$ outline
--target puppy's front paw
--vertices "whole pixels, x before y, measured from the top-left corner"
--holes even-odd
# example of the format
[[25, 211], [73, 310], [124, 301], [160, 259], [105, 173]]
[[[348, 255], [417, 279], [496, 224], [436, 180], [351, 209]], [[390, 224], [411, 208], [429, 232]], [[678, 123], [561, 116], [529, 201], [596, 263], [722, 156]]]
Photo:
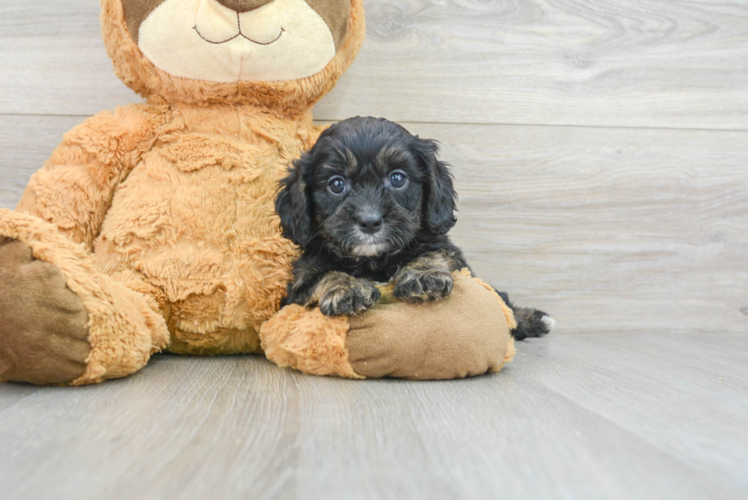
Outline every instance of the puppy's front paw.
[[399, 273], [394, 279], [394, 288], [393, 293], [396, 298], [410, 302], [420, 302], [438, 300], [447, 296], [451, 293], [454, 281], [450, 272], [442, 269], [405, 269]]
[[371, 281], [358, 279], [340, 274], [342, 276], [336, 276], [326, 280], [321, 284], [320, 297], [318, 301], [319, 307], [322, 313], [328, 316], [351, 315], [358, 314], [373, 306], [380, 297], [380, 292]]

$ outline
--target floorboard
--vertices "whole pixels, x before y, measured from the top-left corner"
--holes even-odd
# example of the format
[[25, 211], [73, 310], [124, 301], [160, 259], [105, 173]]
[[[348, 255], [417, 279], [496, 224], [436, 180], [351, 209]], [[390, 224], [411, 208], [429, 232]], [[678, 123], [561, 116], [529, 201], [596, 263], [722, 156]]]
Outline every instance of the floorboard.
[[12, 384], [0, 384], [0, 474], [4, 498], [113, 498], [344, 498], [349, 499], [392, 498], [655, 498], [659, 499], [746, 498], [748, 483], [744, 472], [748, 464], [747, 335], [602, 334], [598, 335], [559, 335], [520, 344], [516, 361], [499, 374], [451, 382], [354, 381], [306, 376], [276, 367], [260, 357], [190, 358], [162, 355], [136, 376], [88, 388], [42, 388]]
[[[706, 2], [694, 0], [659, 2], [640, 0], [522, 0], [508, 1], [366, 0], [368, 37], [360, 57], [334, 91], [316, 107], [317, 119], [337, 120], [358, 114], [384, 116], [397, 121], [526, 124], [560, 124], [681, 128], [748, 129], [748, 95], [744, 90], [748, 67], [748, 6], [741, 0]], [[96, 0], [40, 0], [31, 4], [24, 0], [4, 0], [0, 8], [0, 114], [90, 115], [138, 99], [115, 77], [100, 38]]]
[[[197, 359], [158, 354], [144, 370], [129, 378], [86, 388], [45, 388], [0, 383], [0, 497], [4, 499], [237, 498], [270, 499], [529, 499], [748, 499], [748, 295], [748, 92], [748, 4], [741, 0], [601, 0], [364, 0], [369, 30], [363, 52], [335, 89], [314, 108], [317, 120], [330, 121], [357, 115], [385, 116], [443, 144], [443, 158], [454, 165], [460, 200], [459, 222], [452, 233], [481, 277], [512, 294], [517, 303], [545, 308], [559, 321], [557, 331], [543, 339], [520, 343], [516, 361], [496, 375], [451, 382], [354, 381], [306, 376], [276, 367], [258, 355]], [[45, 162], [64, 132], [94, 113], [140, 100], [114, 74], [99, 34], [99, 3], [95, 0], [2, 0], [0, 14], [0, 208], [15, 206], [31, 174]]]

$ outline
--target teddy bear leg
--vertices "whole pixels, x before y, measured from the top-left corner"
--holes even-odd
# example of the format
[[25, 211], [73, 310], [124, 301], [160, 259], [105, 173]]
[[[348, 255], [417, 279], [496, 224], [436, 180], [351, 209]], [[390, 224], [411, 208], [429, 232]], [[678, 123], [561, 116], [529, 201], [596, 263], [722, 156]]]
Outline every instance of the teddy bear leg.
[[42, 385], [58, 384], [83, 385], [128, 375], [143, 367], [152, 353], [168, 345], [168, 331], [163, 317], [157, 314], [154, 300], [126, 287], [97, 270], [93, 256], [58, 231], [53, 225], [33, 216], [3, 209], [0, 213], [0, 380], [21, 381]]
[[58, 268], [44, 261], [33, 259], [30, 247], [20, 241], [0, 236], [0, 378], [13, 381], [24, 381], [41, 384], [69, 383], [83, 375], [86, 368], [86, 360], [91, 352], [87, 340], [87, 329], [88, 315], [79, 298], [67, 287], [64, 277]]

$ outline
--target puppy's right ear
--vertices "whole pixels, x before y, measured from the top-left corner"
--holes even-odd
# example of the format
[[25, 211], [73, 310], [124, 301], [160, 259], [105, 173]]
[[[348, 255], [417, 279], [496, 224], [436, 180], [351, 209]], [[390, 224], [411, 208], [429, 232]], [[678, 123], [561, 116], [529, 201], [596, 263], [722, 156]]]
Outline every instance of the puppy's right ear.
[[275, 209], [281, 220], [282, 231], [284, 236], [303, 248], [308, 244], [312, 233], [310, 207], [306, 189], [306, 183], [303, 177], [305, 169], [305, 160], [309, 161], [306, 154], [301, 159], [294, 162], [288, 170], [288, 174], [281, 182], [275, 202]]

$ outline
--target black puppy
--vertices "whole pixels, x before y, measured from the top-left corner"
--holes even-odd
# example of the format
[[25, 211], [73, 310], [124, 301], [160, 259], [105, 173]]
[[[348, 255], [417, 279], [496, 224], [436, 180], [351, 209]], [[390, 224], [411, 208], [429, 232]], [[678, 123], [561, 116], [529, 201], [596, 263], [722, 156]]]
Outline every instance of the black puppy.
[[[465, 257], [446, 235], [456, 222], [454, 214], [456, 197], [448, 165], [437, 159], [438, 146], [435, 141], [421, 139], [394, 123], [383, 119], [355, 117], [338, 123], [325, 131], [311, 150], [295, 162], [282, 182], [276, 201], [276, 210], [280, 217], [284, 235], [300, 246], [303, 253], [294, 266], [294, 274], [285, 303], [318, 306], [325, 315], [354, 315], [372, 306], [380, 297], [375, 282], [392, 282], [395, 298], [412, 302], [438, 300], [450, 294], [453, 284], [452, 271], [468, 267]], [[505, 293], [498, 292], [515, 313], [519, 325], [512, 333], [516, 339], [543, 336], [551, 330], [554, 321], [542, 311], [513, 307]]]

